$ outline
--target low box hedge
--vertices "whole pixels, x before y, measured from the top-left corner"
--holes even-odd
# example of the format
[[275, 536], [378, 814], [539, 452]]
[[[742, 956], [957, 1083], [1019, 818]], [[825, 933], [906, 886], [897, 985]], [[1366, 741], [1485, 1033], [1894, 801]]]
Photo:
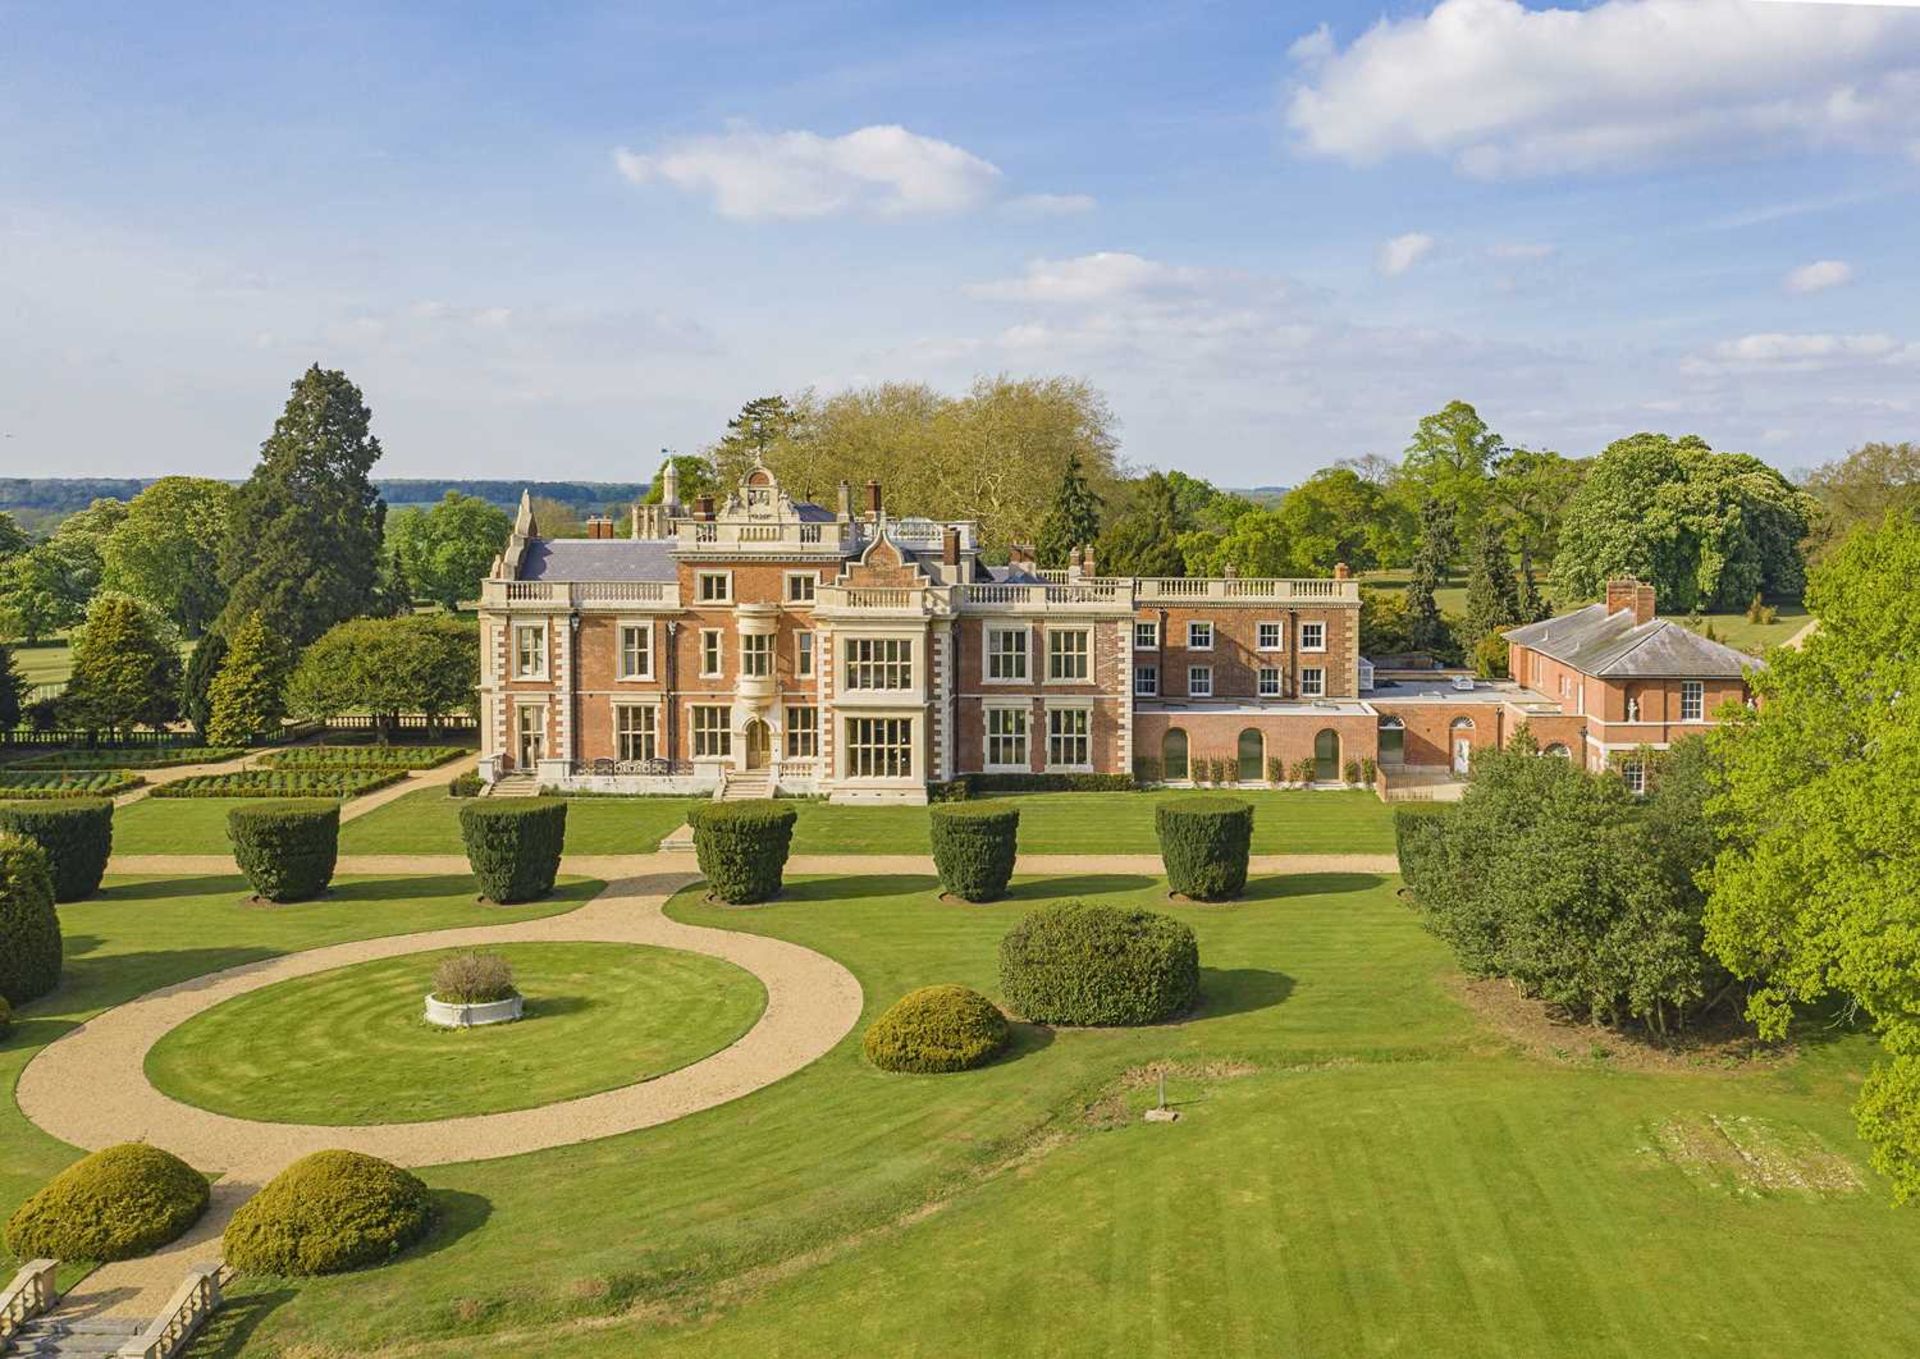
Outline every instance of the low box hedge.
[[1163, 801], [1156, 809], [1156, 829], [1166, 875], [1173, 891], [1195, 901], [1224, 901], [1242, 893], [1247, 879], [1254, 810], [1250, 803], [1226, 796], [1197, 796]]
[[291, 799], [229, 809], [227, 822], [237, 864], [259, 898], [278, 903], [310, 900], [326, 892], [337, 863], [341, 805], [336, 801], [317, 799]]
[[988, 1061], [1006, 1045], [1011, 1031], [1004, 1014], [984, 996], [969, 987], [948, 984], [923, 987], [906, 994], [878, 1017], [863, 1037], [863, 1049], [868, 1060], [880, 1069], [899, 1072], [940, 1073], [969, 1069]]
[[1033, 1022], [1090, 1026], [1129, 1026], [1161, 1022], [1190, 1008], [1199, 994], [1198, 944], [1191, 928], [1177, 919], [1152, 912], [1071, 901], [1035, 910], [1020, 921], [1001, 941], [999, 964], [1001, 991], [1017, 1012]]
[[378, 1158], [346, 1150], [325, 1150], [308, 1155], [290, 1165], [237, 1210], [222, 1236], [226, 1263], [247, 1273], [297, 1277], [338, 1273], [384, 1263], [418, 1240], [430, 1226], [432, 1203], [425, 1185], [414, 1175]]
[[567, 803], [559, 798], [537, 798], [521, 800], [470, 799], [458, 810], [462, 837], [471, 869], [477, 878], [481, 897], [505, 906], [538, 899], [552, 892], [565, 846]]
[[63, 959], [63, 943], [48, 856], [40, 846], [23, 836], [0, 832], [0, 997], [15, 1007], [51, 992], [58, 985]]
[[945, 782], [928, 785], [930, 800], [937, 802], [962, 801], [977, 797], [1046, 792], [1104, 792], [1137, 791], [1140, 785], [1133, 776], [1126, 774], [1078, 773], [1046, 773], [1004, 774], [970, 773]]
[[144, 1143], [126, 1143], [102, 1149], [68, 1167], [17, 1209], [5, 1227], [7, 1247], [17, 1259], [52, 1258], [64, 1261], [119, 1261], [143, 1255], [181, 1236], [205, 1211], [210, 1200], [208, 1179], [174, 1155]]
[[150, 795], [157, 798], [222, 798], [245, 797], [280, 798], [350, 798], [372, 792], [403, 780], [407, 775], [401, 770], [321, 770], [290, 771], [274, 770], [246, 770], [220, 774], [196, 775], [156, 786]]
[[14, 769], [51, 771], [68, 770], [141, 770], [220, 762], [234, 759], [246, 753], [243, 747], [150, 747], [130, 749], [100, 749], [66, 750], [35, 756], [11, 765]]
[[0, 799], [17, 800], [111, 797], [141, 787], [145, 781], [138, 775], [124, 770], [18, 771], [17, 765], [0, 771]]
[[363, 745], [343, 746], [323, 745], [284, 750], [261, 757], [260, 765], [279, 770], [423, 770], [439, 766], [470, 752], [455, 746], [397, 746]]
[[1013, 873], [1017, 856], [1018, 808], [1005, 803], [963, 801], [930, 807], [930, 836], [932, 852], [944, 891], [969, 902], [991, 902], [1003, 896]]
[[21, 835], [39, 845], [48, 856], [56, 903], [80, 901], [94, 894], [100, 886], [111, 853], [113, 804], [105, 799], [78, 798], [20, 802], [0, 802], [0, 831]]
[[797, 814], [793, 806], [771, 800], [751, 800], [729, 803], [705, 803], [694, 806], [688, 818], [693, 831], [698, 864], [714, 897], [729, 904], [750, 904], [771, 899], [780, 892]]

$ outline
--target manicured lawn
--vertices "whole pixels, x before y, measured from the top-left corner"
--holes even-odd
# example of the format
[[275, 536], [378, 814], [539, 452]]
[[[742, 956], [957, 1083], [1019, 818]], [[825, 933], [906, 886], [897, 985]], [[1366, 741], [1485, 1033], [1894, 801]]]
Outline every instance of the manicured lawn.
[[[458, 821], [462, 800], [450, 797], [443, 788], [427, 788], [405, 795], [342, 826], [341, 849], [342, 854], [464, 854]], [[568, 800], [566, 851], [578, 854], [639, 854], [655, 852], [661, 839], [685, 822], [687, 810], [697, 800], [688, 798], [576, 798]]]
[[370, 962], [281, 983], [226, 1002], [170, 1032], [148, 1056], [147, 1073], [156, 1086], [179, 1100], [233, 1116], [271, 1121], [334, 1124], [408, 1122], [532, 1107], [651, 1079], [717, 1051], [748, 1030], [764, 1008], [765, 990], [752, 974], [717, 959], [671, 950], [606, 943], [512, 943], [490, 948], [510, 961], [527, 1008], [520, 1022], [465, 1030], [440, 1029], [423, 1021], [421, 1004], [437, 961], [451, 950]]
[[258, 806], [254, 798], [201, 798], [157, 799], [147, 797], [114, 810], [113, 849], [116, 854], [141, 855], [170, 854], [200, 855], [231, 854], [232, 846], [227, 834], [227, 813], [236, 806]]
[[[1577, 1031], [1564, 1064], [1521, 1057], [1455, 1001], [1445, 956], [1378, 877], [1329, 875], [1257, 880], [1248, 901], [1218, 908], [1166, 908], [1159, 882], [1123, 876], [1021, 882], [1017, 900], [981, 908], [941, 905], [926, 878], [805, 880], [766, 908], [727, 911], [684, 893], [670, 909], [677, 919], [802, 941], [846, 961], [863, 982], [869, 1017], [912, 985], [959, 980], [995, 992], [997, 939], [1033, 904], [1065, 893], [1177, 910], [1200, 934], [1204, 1003], [1186, 1022], [1131, 1032], [1017, 1030], [1012, 1054], [978, 1072], [894, 1077], [866, 1066], [855, 1034], [814, 1066], [744, 1099], [656, 1129], [505, 1161], [426, 1169], [443, 1214], [427, 1244], [384, 1269], [302, 1284], [245, 1279], [198, 1354], [375, 1353], [438, 1340], [423, 1353], [999, 1354], [1376, 1355], [1905, 1354], [1920, 1343], [1908, 1265], [1920, 1243], [1920, 1215], [1892, 1211], [1850, 1128], [1850, 1085], [1872, 1053], [1868, 1041], [1812, 1027], [1806, 1052], [1784, 1066], [1640, 1073], [1581, 1058]], [[1116, 1083], [1156, 1061], [1175, 1064], [1168, 1091], [1185, 1116], [1172, 1127], [1139, 1122], [1152, 1082]], [[1761, 1166], [1792, 1172], [1801, 1159], [1830, 1177], [1828, 1189], [1756, 1184]], [[1734, 1146], [1775, 1153], [1745, 1162]]]
[[[1756, 654], [1787, 641], [1807, 625], [1811, 616], [1800, 605], [1781, 605], [1776, 608], [1777, 618], [1773, 623], [1750, 623], [1743, 613], [1712, 614], [1701, 617], [1699, 630], [1704, 634], [1709, 626], [1715, 638], [1730, 646]], [[1690, 622], [1685, 616], [1667, 615], [1672, 621], [1686, 625]]]

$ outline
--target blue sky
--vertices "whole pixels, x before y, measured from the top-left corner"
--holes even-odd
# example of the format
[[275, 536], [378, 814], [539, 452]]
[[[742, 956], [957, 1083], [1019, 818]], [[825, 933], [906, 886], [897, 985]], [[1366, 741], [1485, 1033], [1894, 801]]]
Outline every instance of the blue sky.
[[1793, 469], [1873, 438], [1920, 438], [1920, 284], [1913, 246], [1920, 193], [1920, 10], [1766, 0], [1616, 0], [1555, 10], [1500, 0], [1408, 4], [496, 5], [51, 6], [0, 2], [0, 474], [24, 475], [244, 474], [296, 374], [311, 361], [345, 368], [367, 391], [391, 475], [644, 478], [662, 446], [697, 449], [746, 397], [902, 377], [958, 391], [980, 372], [1085, 375], [1108, 394], [1129, 459], [1241, 484], [1285, 484], [1336, 457], [1399, 451], [1419, 414], [1464, 396], [1511, 440], [1581, 455], [1642, 427], [1695, 432]]

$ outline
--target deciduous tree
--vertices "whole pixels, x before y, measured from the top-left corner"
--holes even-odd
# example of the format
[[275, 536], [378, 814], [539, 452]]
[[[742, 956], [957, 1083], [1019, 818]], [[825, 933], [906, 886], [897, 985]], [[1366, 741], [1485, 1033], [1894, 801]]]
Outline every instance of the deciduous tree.
[[131, 595], [151, 605], [190, 638], [199, 637], [219, 614], [224, 598], [218, 572], [220, 546], [225, 536], [234, 489], [225, 483], [207, 478], [172, 476], [158, 480], [128, 503], [125, 515], [104, 539], [104, 587]]
[[[1499, 434], [1492, 432], [1471, 404], [1456, 399], [1437, 412], [1422, 417], [1407, 447], [1395, 483], [1412, 505], [1435, 499], [1451, 509], [1456, 532], [1464, 537], [1475, 532], [1488, 496], [1492, 469], [1507, 447]], [[1453, 559], [1449, 553], [1441, 558], [1442, 569]]]
[[375, 714], [382, 732], [390, 736], [401, 714], [423, 713], [435, 720], [451, 712], [472, 709], [479, 677], [479, 632], [472, 623], [459, 619], [414, 615], [385, 619], [358, 619], [337, 625], [304, 651], [287, 685], [287, 709], [298, 717], [325, 721], [350, 711]]
[[463, 601], [476, 599], [480, 583], [511, 532], [512, 521], [505, 511], [480, 498], [450, 490], [432, 509], [405, 509], [392, 515], [386, 528], [389, 545], [397, 553], [407, 581], [416, 596], [436, 602], [451, 613]]

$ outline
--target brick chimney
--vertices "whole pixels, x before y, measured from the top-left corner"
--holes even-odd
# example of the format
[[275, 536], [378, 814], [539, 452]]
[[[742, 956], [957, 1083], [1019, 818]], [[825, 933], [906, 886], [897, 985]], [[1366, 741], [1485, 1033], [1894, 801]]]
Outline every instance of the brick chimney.
[[711, 494], [703, 494], [697, 497], [695, 518], [709, 522], [715, 518], [714, 499]]
[[611, 539], [615, 536], [613, 521], [609, 516], [597, 515], [588, 518], [586, 524], [588, 539], [599, 540]]
[[944, 565], [950, 568], [959, 568], [961, 556], [959, 527], [953, 525], [949, 525], [944, 528], [942, 561]]
[[1609, 580], [1606, 589], [1606, 610], [1609, 615], [1623, 611], [1631, 611], [1636, 624], [1643, 624], [1653, 620], [1656, 610], [1655, 588], [1632, 577]]
[[866, 512], [876, 518], [881, 514], [883, 507], [882, 487], [879, 481], [870, 479], [866, 484]]
[[1035, 561], [1033, 546], [1025, 543], [1015, 542], [1009, 544], [1009, 564], [1013, 566], [1032, 568]]
[[838, 518], [842, 521], [851, 521], [853, 517], [853, 501], [852, 488], [847, 481], [843, 480], [838, 483], [838, 497], [837, 506]]
[[1343, 561], [1337, 562], [1333, 570], [1333, 579], [1340, 581], [1351, 580], [1352, 574], [1349, 565]]
[[1095, 554], [1094, 549], [1090, 544], [1082, 548], [1081, 562], [1083, 575], [1090, 578], [1097, 576]]

